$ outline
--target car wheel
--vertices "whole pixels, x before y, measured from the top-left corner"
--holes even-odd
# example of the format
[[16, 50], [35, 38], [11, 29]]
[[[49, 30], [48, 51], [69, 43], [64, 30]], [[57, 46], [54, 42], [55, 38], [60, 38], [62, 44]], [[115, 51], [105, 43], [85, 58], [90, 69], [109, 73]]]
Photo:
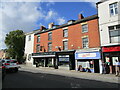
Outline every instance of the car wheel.
[[18, 68], [15, 68], [15, 72], [18, 72]]

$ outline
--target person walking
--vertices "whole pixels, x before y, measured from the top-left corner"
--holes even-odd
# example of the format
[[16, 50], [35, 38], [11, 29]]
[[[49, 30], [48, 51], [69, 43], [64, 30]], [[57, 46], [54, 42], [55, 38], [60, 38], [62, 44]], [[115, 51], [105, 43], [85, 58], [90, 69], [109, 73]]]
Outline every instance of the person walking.
[[106, 74], [106, 64], [103, 60], [102, 63], [102, 74]]
[[115, 69], [116, 71], [116, 76], [118, 76], [120, 72], [120, 60], [119, 62], [116, 58], [115, 62], [116, 61]]

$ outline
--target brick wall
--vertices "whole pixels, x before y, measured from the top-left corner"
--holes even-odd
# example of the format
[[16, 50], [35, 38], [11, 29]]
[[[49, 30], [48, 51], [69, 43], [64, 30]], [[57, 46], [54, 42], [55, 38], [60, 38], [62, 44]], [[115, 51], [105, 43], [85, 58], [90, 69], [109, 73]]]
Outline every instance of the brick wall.
[[[88, 36], [89, 40], [89, 48], [95, 48], [100, 46], [99, 34], [98, 25], [98, 19], [92, 19], [94, 20], [90, 20], [86, 22], [83, 22], [88, 24], [88, 32], [84, 33], [82, 33], [82, 27], [81, 25], [82, 23], [77, 24], [69, 26], [68, 27], [68, 37], [64, 38], [66, 37], [63, 37], [63, 28], [58, 29], [50, 31], [51, 33], [52, 31], [52, 40], [48, 41], [48, 32], [42, 33], [40, 34], [41, 40], [40, 38], [40, 43], [37, 43], [37, 35], [34, 36], [34, 54], [36, 51], [36, 45], [39, 44], [41, 45], [39, 46], [44, 46], [43, 49], [45, 49], [47, 53], [48, 49], [48, 42], [52, 42], [52, 51], [58, 51], [58, 49], [54, 47], [57, 46], [61, 46], [62, 51], [63, 49], [63, 39], [68, 39], [68, 48], [69, 50], [76, 49], [74, 50], [78, 49], [82, 49], [82, 37], [87, 36]], [[43, 50], [39, 52], [44, 52], [44, 50]]]

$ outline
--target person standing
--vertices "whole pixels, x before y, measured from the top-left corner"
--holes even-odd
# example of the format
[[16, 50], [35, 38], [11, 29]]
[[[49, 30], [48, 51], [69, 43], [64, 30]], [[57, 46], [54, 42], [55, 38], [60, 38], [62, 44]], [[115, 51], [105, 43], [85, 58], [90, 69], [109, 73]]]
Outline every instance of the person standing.
[[116, 61], [115, 69], [116, 71], [116, 76], [118, 76], [120, 72], [120, 60], [119, 62], [116, 58], [115, 62]]

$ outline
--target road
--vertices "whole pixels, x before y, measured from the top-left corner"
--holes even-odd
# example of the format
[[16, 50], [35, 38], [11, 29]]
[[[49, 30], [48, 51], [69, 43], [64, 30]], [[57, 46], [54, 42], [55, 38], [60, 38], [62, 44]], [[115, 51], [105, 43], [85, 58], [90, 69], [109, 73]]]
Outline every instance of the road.
[[7, 74], [3, 82], [3, 89], [4, 90], [5, 87], [6, 89], [9, 88], [9, 89], [12, 88], [118, 88], [118, 84], [113, 83], [103, 82], [99, 81], [91, 80], [76, 78], [67, 77], [65, 76], [55, 75], [43, 73], [33, 73], [24, 71], [20, 71], [17, 73], [7, 73]]

